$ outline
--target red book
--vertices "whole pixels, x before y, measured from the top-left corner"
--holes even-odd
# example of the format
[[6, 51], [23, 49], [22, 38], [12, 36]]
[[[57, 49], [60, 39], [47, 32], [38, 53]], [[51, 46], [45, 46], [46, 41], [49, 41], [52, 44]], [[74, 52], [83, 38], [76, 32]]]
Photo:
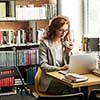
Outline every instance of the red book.
[[0, 88], [1, 86], [1, 78], [0, 80]]
[[[10, 76], [12, 77], [9, 77], [9, 86], [14, 86], [14, 76]], [[13, 70], [9, 70], [9, 74], [13, 73]]]
[[26, 54], [26, 64], [30, 64], [30, 62], [29, 59], [30, 61], [29, 51], [27, 51]]
[[36, 64], [37, 60], [36, 53], [37, 53], [35, 48], [34, 50], [34, 64]]
[[[1, 87], [3, 87], [3, 79], [1, 79]], [[4, 72], [1, 72], [1, 76], [3, 73]]]
[[4, 43], [3, 42], [3, 35], [1, 31], [0, 33], [0, 44]]
[[10, 77], [9, 80], [9, 86], [14, 86], [14, 77]]
[[29, 64], [31, 64], [31, 51], [29, 49], [28, 53], [29, 51], [29, 56], [28, 61], [29, 59]]
[[[9, 86], [7, 80], [7, 78], [3, 78], [2, 81], [1, 85], [2, 83], [2, 87]], [[2, 71], [2, 75], [4, 75], [8, 74], [8, 71]]]

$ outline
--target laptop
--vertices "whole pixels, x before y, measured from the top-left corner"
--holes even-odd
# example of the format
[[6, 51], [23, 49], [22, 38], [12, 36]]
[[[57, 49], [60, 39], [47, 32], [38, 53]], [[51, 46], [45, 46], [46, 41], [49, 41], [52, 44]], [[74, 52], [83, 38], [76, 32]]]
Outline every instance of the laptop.
[[73, 73], [82, 74], [86, 74], [92, 72], [95, 68], [96, 70], [98, 66], [97, 65], [97, 53], [82, 53], [78, 54], [75, 54], [70, 56], [70, 61], [69, 65], [70, 65], [69, 71]]

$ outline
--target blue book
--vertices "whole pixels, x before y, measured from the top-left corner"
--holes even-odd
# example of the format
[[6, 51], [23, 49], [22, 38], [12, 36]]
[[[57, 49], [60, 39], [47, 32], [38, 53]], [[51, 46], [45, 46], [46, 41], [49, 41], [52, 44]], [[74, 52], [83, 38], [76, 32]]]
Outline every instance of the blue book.
[[39, 50], [37, 48], [36, 52], [36, 56], [37, 60], [36, 58], [36, 64], [39, 64]]
[[26, 51], [24, 51], [24, 65], [26, 65]]

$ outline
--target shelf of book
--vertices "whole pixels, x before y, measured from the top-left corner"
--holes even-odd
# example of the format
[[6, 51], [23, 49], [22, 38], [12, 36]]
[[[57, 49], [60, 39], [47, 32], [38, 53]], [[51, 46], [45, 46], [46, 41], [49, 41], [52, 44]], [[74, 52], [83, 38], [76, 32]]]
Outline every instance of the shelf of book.
[[[30, 44], [32, 45], [28, 45], [14, 46], [10, 47], [9, 51], [8, 52], [8, 48], [6, 52], [6, 47], [1, 49], [3, 49], [3, 51], [0, 51], [0, 58], [3, 58], [1, 59], [0, 60], [0, 81], [2, 81], [0, 87], [3, 87], [6, 85], [3, 86], [3, 82], [4, 84], [9, 83], [9, 81], [12, 77], [13, 84], [14, 86], [14, 80], [19, 77], [20, 77], [18, 71], [19, 70], [22, 75], [22, 77], [26, 80], [24, 81], [28, 84], [30, 84], [34, 83], [34, 79], [36, 71], [36, 69], [39, 64], [39, 58], [38, 45], [34, 45]], [[13, 74], [7, 73], [10, 71], [13, 70], [15, 74]], [[4, 78], [5, 76], [8, 77], [10, 78]], [[3, 73], [3, 77], [2, 75]], [[9, 87], [9, 84], [8, 85]]]
[[44, 1], [40, 1], [38, 2], [33, 0], [29, 1], [23, 0], [19, 1], [21, 0], [8, 0], [4, 1], [0, 0], [0, 8], [2, 8], [1, 13], [3, 14], [0, 14], [0, 21], [10, 21], [8, 20], [13, 21], [15, 21], [19, 20], [17, 21], [26, 20], [38, 20], [49, 19], [56, 15], [57, 15], [57, 7], [55, 6], [58, 6], [54, 3], [49, 3], [49, 0], [45, 0], [45, 3]]
[[[0, 16], [0, 58], [3, 58], [1, 59], [0, 60], [0, 74], [2, 77], [2, 73], [6, 74], [6, 78], [0, 77], [0, 84], [0, 88], [5, 87], [13, 86], [15, 85], [15, 81], [18, 77], [17, 71], [16, 71], [18, 68], [22, 75], [22, 78], [24, 78], [24, 82], [27, 84], [34, 84], [34, 79], [37, 68], [37, 67], [39, 64], [39, 54], [38, 50], [39, 44], [38, 39], [40, 39], [40, 33], [37, 34], [37, 30], [42, 29], [40, 28], [45, 28], [49, 22], [53, 17], [57, 15], [57, 7], [56, 3], [49, 3], [50, 0], [41, 0], [37, 2], [38, 1], [30, 0], [6, 0], [7, 6], [3, 5], [2, 4], [1, 1], [3, 0], [0, 0], [0, 7], [3, 6], [4, 9], [8, 9], [3, 12], [5, 16], [1, 16], [1, 13]], [[7, 72], [10, 72], [12, 69], [14, 73], [15, 74], [9, 73], [8, 74], [10, 75], [7, 75]], [[12, 83], [9, 86], [9, 81], [10, 79]], [[3, 87], [3, 83], [7, 85], [5, 85]], [[2, 83], [1, 80], [2, 80], [3, 80]], [[7, 81], [4, 81], [5, 79]], [[57, 0], [53, 0], [55, 1]], [[4, 1], [3, 3], [5, 3]], [[37, 36], [38, 34], [39, 36]]]

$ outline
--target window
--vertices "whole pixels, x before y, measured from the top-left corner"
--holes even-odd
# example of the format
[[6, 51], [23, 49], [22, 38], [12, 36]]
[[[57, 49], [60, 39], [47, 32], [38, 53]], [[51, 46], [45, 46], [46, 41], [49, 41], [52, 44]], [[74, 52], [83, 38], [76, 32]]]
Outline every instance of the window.
[[83, 2], [82, 1], [84, 0], [58, 0], [58, 14], [65, 15], [66, 16], [70, 19], [70, 23], [71, 25], [70, 26], [72, 34], [73, 37], [76, 45], [75, 48], [76, 46], [75, 50], [76, 49], [75, 51], [77, 51], [77, 49], [79, 49], [81, 45], [81, 37], [83, 33], [83, 17], [84, 19], [83, 14]]
[[94, 35], [98, 34], [96, 35], [100, 34], [100, 12], [99, 14], [100, 10], [100, 0], [84, 0], [84, 4], [85, 14], [85, 21], [84, 19], [85, 23], [84, 21], [85, 27], [84, 26], [85, 33], [90, 34], [96, 34]]

